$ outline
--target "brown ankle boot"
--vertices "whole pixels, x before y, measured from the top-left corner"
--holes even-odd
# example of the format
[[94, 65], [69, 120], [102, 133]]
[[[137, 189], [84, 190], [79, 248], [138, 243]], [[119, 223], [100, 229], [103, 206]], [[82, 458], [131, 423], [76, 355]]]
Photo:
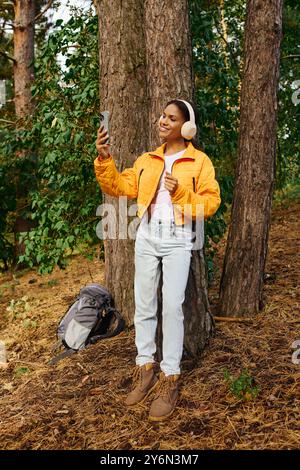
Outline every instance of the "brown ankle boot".
[[142, 366], [136, 366], [133, 376], [133, 380], [134, 388], [128, 395], [125, 402], [126, 406], [132, 406], [143, 402], [153, 389], [154, 390], [158, 383], [158, 378], [153, 369], [153, 363], [148, 363]]
[[161, 373], [159, 379], [159, 388], [151, 405], [149, 415], [149, 421], [161, 421], [169, 417], [173, 411], [175, 407], [179, 392], [178, 389], [178, 381], [179, 375], [173, 375], [167, 376], [163, 373]]

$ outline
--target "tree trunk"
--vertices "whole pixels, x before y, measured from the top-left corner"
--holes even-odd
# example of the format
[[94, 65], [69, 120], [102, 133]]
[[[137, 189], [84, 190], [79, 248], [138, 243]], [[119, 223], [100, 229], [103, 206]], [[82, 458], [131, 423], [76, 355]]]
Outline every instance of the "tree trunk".
[[[188, 98], [194, 95], [194, 82], [191, 61], [191, 41], [189, 33], [188, 1], [180, 1], [163, 5], [157, 1], [130, 0], [121, 5], [119, 1], [97, 0], [97, 7], [99, 22], [100, 78], [100, 101], [102, 110], [108, 109], [111, 113], [110, 133], [111, 137], [111, 152], [115, 159], [119, 171], [132, 166], [138, 155], [161, 144], [159, 140], [157, 122], [163, 108], [168, 100], [175, 97]], [[205, 267], [203, 251], [193, 253], [190, 273], [184, 306], [185, 318], [185, 350], [195, 356], [204, 346], [212, 330], [212, 322], [209, 310]], [[134, 268], [133, 263], [134, 241], [120, 239], [117, 232], [116, 240], [104, 240], [105, 256], [105, 281], [107, 287], [114, 297], [116, 306], [123, 314], [128, 325], [132, 324], [135, 310], [134, 297]], [[119, 214], [119, 200], [105, 195], [105, 201], [116, 207], [117, 227]], [[161, 285], [158, 298], [161, 299]], [[161, 317], [161, 308], [158, 313]]]
[[[13, 69], [14, 79], [14, 94], [15, 110], [17, 121], [17, 125], [21, 127], [23, 124], [23, 119], [29, 116], [33, 113], [34, 107], [30, 88], [34, 80], [34, 44], [35, 10], [35, 0], [14, 0], [14, 11], [15, 15], [14, 22], [14, 65]], [[17, 235], [21, 232], [26, 232], [36, 225], [36, 221], [27, 220], [20, 213], [20, 207], [24, 207], [28, 190], [23, 184], [17, 183], [17, 215], [14, 227], [14, 263], [16, 264], [20, 254], [24, 253], [25, 248], [24, 243], [19, 243]], [[18, 152], [18, 157], [22, 158], [26, 157], [26, 150]], [[21, 181], [22, 175], [19, 171], [17, 176]]]
[[282, 34], [282, 0], [249, 0], [247, 4], [247, 12], [245, 29], [244, 72], [241, 94], [241, 109], [238, 154], [234, 194], [229, 232], [220, 287], [219, 311], [224, 315], [241, 316], [257, 313], [263, 306], [263, 277], [266, 259], [271, 210], [272, 197], [275, 175], [277, 102], [277, 93], [279, 73], [280, 45]]
[[33, 105], [30, 87], [34, 79], [34, 69], [33, 65], [34, 55], [34, 36], [35, 0], [15, 0], [14, 3], [15, 16], [14, 25], [14, 78], [15, 100], [15, 109], [17, 118], [21, 118], [25, 117], [33, 112]]
[[[162, 2], [155, 0], [145, 0], [145, 25], [147, 60], [147, 81], [149, 93], [149, 112], [150, 134], [149, 145], [151, 149], [161, 144], [158, 134], [158, 120], [167, 102], [171, 99], [177, 98], [194, 100], [194, 79], [192, 65], [192, 53], [189, 23], [188, 0], [178, 0], [174, 2]], [[207, 288], [207, 280], [203, 250], [193, 250], [190, 272], [183, 307], [185, 322], [184, 351], [190, 356], [196, 357], [204, 347], [213, 329], [213, 323], [210, 313]], [[161, 277], [158, 295], [158, 354], [157, 359], [161, 360], [162, 333], [161, 329], [162, 293], [161, 295], [162, 281]]]
[[[111, 145], [110, 150], [114, 158], [119, 171], [132, 166], [136, 158], [148, 149], [148, 103], [146, 81], [146, 64], [144, 31], [143, 0], [128, 0], [124, 3], [117, 0], [100, 0], [96, 2], [99, 21], [100, 86], [100, 96], [101, 110], [110, 110], [110, 131]], [[105, 281], [108, 289], [114, 297], [116, 306], [123, 314], [128, 325], [132, 324], [135, 310], [134, 297], [134, 241], [128, 238], [120, 239], [118, 232], [120, 224], [119, 219], [119, 199], [105, 195], [105, 202], [114, 206], [116, 210], [117, 222], [117, 238], [104, 240], [105, 258]], [[126, 223], [126, 217], [122, 218]]]

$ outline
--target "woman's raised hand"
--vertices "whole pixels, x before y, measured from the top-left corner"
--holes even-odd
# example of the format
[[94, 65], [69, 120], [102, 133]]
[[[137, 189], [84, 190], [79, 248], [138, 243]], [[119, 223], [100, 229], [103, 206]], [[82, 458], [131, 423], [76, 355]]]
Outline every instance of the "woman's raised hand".
[[98, 129], [97, 133], [96, 148], [99, 155], [101, 157], [105, 159], [109, 157], [109, 148], [110, 144], [104, 144], [108, 137], [107, 131], [105, 130], [103, 130], [103, 125]]

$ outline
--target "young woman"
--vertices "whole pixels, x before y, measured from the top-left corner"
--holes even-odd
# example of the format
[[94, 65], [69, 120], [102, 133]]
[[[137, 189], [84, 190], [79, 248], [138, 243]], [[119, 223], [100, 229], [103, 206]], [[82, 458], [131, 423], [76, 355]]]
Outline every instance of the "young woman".
[[[134, 283], [135, 303], [135, 340], [137, 349], [136, 366], [134, 373], [134, 385], [125, 402], [128, 407], [142, 402], [152, 390], [158, 389], [150, 408], [149, 419], [153, 421], [165, 420], [174, 410], [178, 396], [178, 381], [180, 374], [180, 365], [183, 349], [184, 325], [182, 308], [189, 271], [193, 241], [192, 225], [186, 221], [194, 221], [200, 212], [206, 218], [213, 215], [220, 205], [220, 192], [212, 163], [208, 156], [198, 149], [193, 138], [197, 132], [196, 109], [189, 101], [176, 99], [168, 102], [159, 121], [159, 136], [163, 144], [154, 151], [146, 153], [137, 158], [132, 168], [126, 169], [120, 174], [117, 170], [113, 158], [109, 153], [109, 144], [105, 144], [107, 133], [99, 128], [96, 146], [99, 156], [94, 162], [96, 176], [103, 192], [118, 197], [122, 195], [131, 198], [137, 198], [138, 208], [137, 215], [142, 219], [137, 231], [135, 246], [135, 279]], [[160, 365], [161, 372], [158, 378], [154, 371], [154, 355], [156, 351], [155, 337], [157, 322], [157, 292], [161, 262], [163, 275], [162, 299], [163, 359]]]

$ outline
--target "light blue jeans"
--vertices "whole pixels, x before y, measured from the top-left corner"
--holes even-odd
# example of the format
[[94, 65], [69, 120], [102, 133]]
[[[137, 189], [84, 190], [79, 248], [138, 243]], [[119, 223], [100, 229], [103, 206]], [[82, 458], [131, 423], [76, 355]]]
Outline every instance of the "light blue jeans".
[[150, 362], [154, 362], [154, 355], [156, 351], [155, 337], [157, 325], [157, 293], [160, 271], [160, 259], [162, 262], [162, 274], [163, 278], [162, 293], [162, 307], [163, 359], [159, 366], [165, 375], [180, 374], [180, 362], [182, 357], [184, 332], [184, 320], [182, 307], [185, 297], [185, 291], [188, 278], [191, 258], [192, 243], [190, 230], [175, 225], [174, 223], [151, 220], [148, 224], [140, 225], [137, 232], [135, 244], [135, 283], [134, 287], [135, 299], [135, 315], [134, 319], [135, 329], [135, 342], [137, 350], [136, 364], [140, 366]]

